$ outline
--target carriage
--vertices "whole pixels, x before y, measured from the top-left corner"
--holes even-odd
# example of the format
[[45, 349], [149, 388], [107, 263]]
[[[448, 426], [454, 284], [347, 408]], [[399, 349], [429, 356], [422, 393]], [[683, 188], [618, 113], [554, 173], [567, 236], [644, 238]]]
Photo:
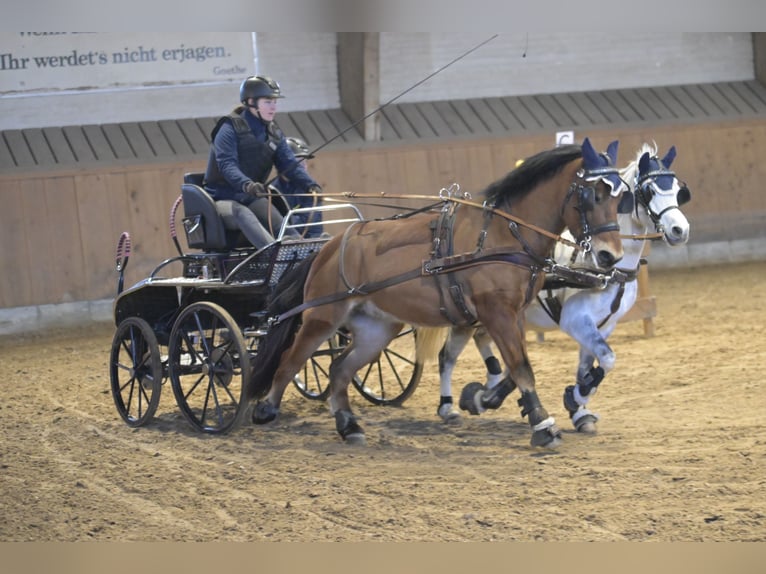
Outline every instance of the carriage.
[[[170, 233], [179, 254], [159, 263], [148, 277], [123, 290], [124, 273], [130, 253], [130, 234], [122, 233], [117, 248], [118, 293], [113, 305], [116, 329], [110, 351], [110, 386], [115, 405], [122, 419], [132, 428], [148, 424], [156, 414], [163, 386], [169, 381], [181, 412], [195, 430], [215, 435], [233, 430], [245, 419], [248, 404], [242, 395], [250, 376], [251, 361], [258, 351], [259, 341], [268, 331], [271, 319], [264, 308], [278, 281], [297, 263], [317, 252], [329, 240], [329, 236], [295, 239], [285, 236], [285, 230], [313, 225], [295, 222], [307, 212], [321, 212], [325, 228], [339, 228], [362, 219], [359, 209], [351, 203], [339, 203], [291, 210], [284, 205], [284, 220], [274, 242], [259, 250], [245, 243], [237, 230], [227, 229], [217, 212], [213, 200], [202, 187], [202, 174], [186, 173], [180, 194], [170, 211]], [[352, 384], [372, 403], [383, 404], [404, 400], [417, 384], [423, 369], [410, 358], [415, 334], [414, 328], [405, 327], [365, 372], [358, 373]], [[349, 334], [341, 328], [319, 348], [292, 381], [298, 392], [309, 399], [326, 399], [329, 363], [350, 343]], [[189, 252], [183, 251], [176, 235], [176, 212], [183, 204], [183, 228]], [[283, 200], [274, 190], [273, 197]]]

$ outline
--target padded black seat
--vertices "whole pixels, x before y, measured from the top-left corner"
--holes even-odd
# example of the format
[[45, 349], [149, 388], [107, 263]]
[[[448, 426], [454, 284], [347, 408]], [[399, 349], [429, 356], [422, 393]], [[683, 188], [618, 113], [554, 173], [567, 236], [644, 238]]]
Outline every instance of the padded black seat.
[[222, 218], [217, 211], [215, 202], [208, 192], [202, 187], [204, 174], [200, 173], [186, 173], [184, 177], [184, 182], [181, 187], [184, 210], [183, 224], [189, 248], [207, 251], [227, 251], [237, 247], [249, 245], [238, 229], [227, 229]]

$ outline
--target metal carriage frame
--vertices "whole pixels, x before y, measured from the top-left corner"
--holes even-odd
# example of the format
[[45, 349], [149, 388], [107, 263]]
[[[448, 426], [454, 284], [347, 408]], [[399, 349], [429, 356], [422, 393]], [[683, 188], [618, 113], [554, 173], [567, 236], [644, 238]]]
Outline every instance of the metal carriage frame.
[[[117, 411], [128, 426], [139, 427], [152, 421], [159, 407], [162, 388], [169, 380], [178, 408], [194, 429], [207, 434], [222, 434], [237, 428], [246, 418], [249, 406], [243, 398], [251, 373], [250, 364], [258, 349], [258, 341], [267, 334], [272, 318], [267, 316], [266, 305], [280, 278], [296, 264], [321, 249], [330, 237], [295, 239], [285, 237], [285, 230], [306, 225], [295, 223], [295, 215], [309, 211], [325, 212], [324, 225], [341, 225], [363, 220], [356, 206], [346, 203], [288, 210], [275, 242], [261, 249], [237, 246], [240, 240], [224, 227], [210, 197], [201, 186], [200, 174], [186, 174], [181, 195], [171, 209], [170, 229], [179, 254], [160, 263], [149, 276], [123, 291], [123, 276], [130, 252], [130, 235], [123, 233], [118, 244], [117, 269], [119, 274], [118, 293], [113, 305], [116, 330], [111, 345], [109, 368], [111, 392]], [[416, 331], [408, 325], [368, 369], [354, 378], [353, 384], [366, 400], [378, 405], [399, 405], [416, 389], [423, 367], [409, 357]], [[322, 401], [329, 395], [329, 363], [349, 345], [351, 335], [342, 329], [317, 350], [293, 381], [301, 396]], [[184, 203], [183, 227], [191, 253], [184, 252], [175, 235], [176, 209]], [[183, 269], [181, 276], [164, 277], [163, 273], [179, 262]]]

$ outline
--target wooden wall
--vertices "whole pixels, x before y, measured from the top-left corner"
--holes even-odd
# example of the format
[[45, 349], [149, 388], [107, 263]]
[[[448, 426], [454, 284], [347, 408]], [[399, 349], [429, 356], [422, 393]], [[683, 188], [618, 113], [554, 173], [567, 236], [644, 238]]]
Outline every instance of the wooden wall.
[[[33, 173], [21, 175], [0, 175], [0, 236], [3, 272], [0, 276], [0, 308], [107, 299], [116, 294], [115, 250], [120, 233], [129, 231], [132, 241], [132, 252], [126, 273], [126, 287], [146, 277], [159, 262], [176, 254], [169, 232], [169, 213], [186, 171], [202, 171], [204, 159], [190, 162]], [[694, 200], [684, 208], [692, 223], [692, 242], [722, 241], [766, 236], [766, 161], [766, 121], [752, 120], [747, 122], [646, 127], [574, 134], [578, 141], [586, 135], [602, 150], [612, 139], [620, 139], [620, 164], [630, 161], [643, 141], [657, 141], [663, 154], [671, 144], [679, 149], [673, 168], [681, 179], [688, 181]], [[308, 165], [327, 193], [438, 194], [439, 189], [457, 181], [463, 190], [476, 192], [511, 169], [516, 160], [553, 145], [553, 134], [512, 139], [453, 140], [443, 143], [366, 147], [361, 149], [324, 151]], [[391, 209], [361, 207], [366, 217], [391, 216]]]

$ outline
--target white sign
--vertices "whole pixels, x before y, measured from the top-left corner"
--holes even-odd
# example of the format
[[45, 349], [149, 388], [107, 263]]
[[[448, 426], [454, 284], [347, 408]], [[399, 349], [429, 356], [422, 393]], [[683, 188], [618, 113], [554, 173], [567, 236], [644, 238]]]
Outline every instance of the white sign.
[[574, 143], [574, 131], [563, 131], [556, 133], [556, 146], [566, 145]]
[[90, 90], [236, 81], [255, 72], [253, 34], [248, 32], [224, 33], [200, 32], [174, 33], [86, 33], [64, 32], [1, 32], [0, 37], [0, 95], [31, 92], [51, 92], [63, 90]]

